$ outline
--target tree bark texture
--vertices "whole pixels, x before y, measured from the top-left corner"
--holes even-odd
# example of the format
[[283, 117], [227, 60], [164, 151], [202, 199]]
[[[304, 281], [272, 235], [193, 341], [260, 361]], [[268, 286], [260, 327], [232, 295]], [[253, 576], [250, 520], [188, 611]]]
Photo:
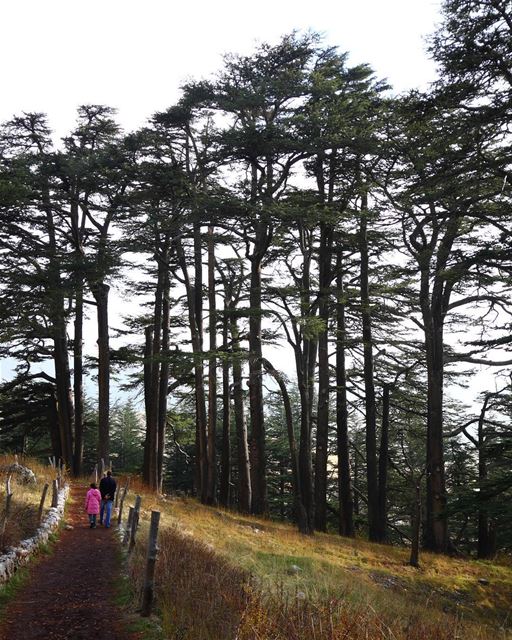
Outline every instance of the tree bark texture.
[[240, 348], [240, 340], [238, 324], [234, 309], [232, 307], [230, 317], [230, 330], [232, 345], [233, 388], [234, 413], [236, 434], [237, 450], [238, 483], [239, 505], [239, 509], [244, 513], [249, 513], [251, 509], [252, 496], [249, 452], [247, 426], [245, 417], [242, 369], [242, 358]]
[[[197, 295], [197, 287], [202, 288], [202, 276], [198, 271], [202, 261], [196, 256], [194, 262], [196, 270], [194, 285], [190, 281], [184, 252], [180, 240], [176, 246], [187, 294], [188, 312], [194, 362], [195, 399], [196, 413], [196, 471], [195, 476], [196, 490], [202, 501], [206, 502], [207, 476], [207, 425], [206, 402], [204, 386], [203, 345], [202, 326], [202, 296], [200, 309], [196, 309]], [[201, 244], [198, 240], [195, 244], [195, 250], [200, 252]], [[195, 233], [200, 233], [198, 228]]]
[[74, 339], [73, 360], [73, 380], [74, 402], [74, 424], [75, 428], [74, 451], [74, 465], [73, 472], [76, 478], [82, 475], [84, 439], [84, 404], [83, 381], [83, 279], [80, 278], [77, 284], [75, 303]]
[[252, 491], [251, 512], [257, 515], [265, 514], [267, 510], [267, 497], [265, 447], [265, 430], [263, 408], [262, 368], [261, 314], [262, 310], [261, 281], [261, 260], [266, 249], [268, 230], [264, 222], [258, 222], [254, 252], [251, 261], [250, 294], [249, 343], [249, 396], [251, 421], [250, 452], [251, 487]]
[[342, 248], [339, 246], [337, 258], [337, 269], [336, 284], [337, 294], [336, 317], [337, 326], [336, 337], [336, 413], [337, 435], [338, 481], [339, 505], [340, 509], [339, 530], [340, 535], [351, 537], [355, 535], [353, 518], [354, 510], [353, 492], [350, 471], [350, 459], [348, 429], [347, 385], [345, 355], [346, 343], [345, 312], [346, 303], [344, 296], [342, 253]]
[[389, 446], [389, 430], [390, 408], [390, 384], [383, 384], [382, 411], [382, 422], [380, 444], [378, 466], [379, 475], [378, 478], [378, 537], [379, 541], [384, 542], [387, 536], [387, 484], [388, 468]]
[[359, 247], [361, 259], [360, 280], [361, 313], [364, 360], [365, 403], [366, 447], [368, 513], [369, 539], [376, 542], [379, 538], [378, 529], [378, 491], [376, 439], [376, 408], [373, 365], [372, 325], [370, 305], [369, 286], [369, 262], [367, 228], [367, 195], [363, 194], [360, 215], [359, 240]]
[[110, 467], [109, 434], [110, 388], [110, 361], [109, 338], [108, 310], [109, 286], [103, 282], [98, 282], [91, 288], [97, 307], [98, 347], [98, 458], [104, 460], [107, 467]]
[[208, 470], [206, 500], [207, 504], [214, 504], [216, 500], [217, 477], [216, 456], [216, 433], [217, 411], [217, 320], [215, 274], [215, 249], [214, 230], [213, 226], [208, 226], [208, 288], [210, 353], [208, 365], [208, 416], [207, 439]]
[[145, 482], [149, 484], [150, 473], [149, 469], [150, 455], [149, 451], [151, 440], [147, 425], [150, 424], [152, 383], [152, 365], [153, 343], [153, 335], [154, 327], [147, 325], [145, 329], [144, 367], [143, 369], [144, 383], [144, 397], [146, 425], [146, 430], [144, 446], [143, 469], [143, 478]]
[[222, 443], [220, 467], [219, 500], [220, 504], [226, 507], [230, 505], [231, 497], [231, 438], [230, 440], [231, 414], [230, 385], [230, 362], [228, 358], [229, 342], [229, 310], [231, 303], [231, 299], [226, 297], [224, 303], [224, 310], [222, 324], [223, 357], [222, 366]]
[[333, 234], [332, 226], [322, 223], [318, 263], [319, 261], [319, 316], [323, 323], [324, 327], [318, 337], [318, 397], [315, 468], [315, 528], [320, 531], [326, 531], [327, 523], [327, 472], [329, 437], [329, 398], [330, 380], [328, 350], [329, 322], [330, 313], [329, 300], [332, 267], [331, 263]]
[[163, 267], [164, 271], [163, 282], [162, 307], [162, 329], [161, 352], [160, 375], [159, 381], [158, 404], [157, 441], [157, 482], [158, 490], [162, 492], [163, 485], [165, 444], [165, 433], [167, 422], [167, 402], [169, 382], [169, 356], [170, 334], [170, 280], [169, 257], [168, 244], [163, 257], [164, 262]]

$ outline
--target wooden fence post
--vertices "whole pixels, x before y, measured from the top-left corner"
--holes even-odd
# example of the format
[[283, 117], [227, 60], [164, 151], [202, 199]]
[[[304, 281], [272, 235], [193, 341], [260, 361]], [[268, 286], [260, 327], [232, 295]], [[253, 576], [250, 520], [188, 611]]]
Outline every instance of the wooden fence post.
[[116, 508], [119, 506], [119, 498], [120, 490], [116, 490], [115, 495], [115, 499], [113, 507]]
[[12, 496], [13, 494], [11, 490], [11, 474], [8, 474], [6, 478], [6, 495], [5, 508], [3, 520], [0, 529], [0, 537], [4, 535], [7, 522], [10, 513], [10, 509], [12, 500]]
[[[122, 493], [121, 499], [119, 504], [118, 519], [118, 525], [121, 525], [122, 521], [122, 517], [123, 507], [127, 492], [128, 488], [127, 484], [125, 486]], [[116, 499], [117, 501], [117, 496], [118, 494], [116, 491]]]
[[57, 479], [54, 479], [52, 485], [52, 501], [51, 506], [53, 507], [57, 507], [58, 505], [58, 483]]
[[45, 483], [43, 489], [39, 507], [38, 514], [38, 524], [41, 522], [43, 513], [44, 505], [49, 487], [49, 483]]
[[124, 534], [123, 540], [123, 544], [125, 547], [128, 543], [130, 537], [131, 525], [133, 517], [134, 507], [130, 505], [128, 516], [126, 528]]
[[130, 553], [133, 549], [135, 545], [136, 534], [138, 527], [140, 510], [141, 502], [141, 496], [137, 494], [134, 508], [131, 525], [130, 535], [130, 539], [128, 552]]
[[149, 535], [145, 579], [143, 589], [141, 611], [141, 616], [146, 617], [150, 616], [152, 608], [154, 592], [154, 579], [155, 567], [158, 550], [157, 541], [160, 516], [160, 511], [152, 511]]

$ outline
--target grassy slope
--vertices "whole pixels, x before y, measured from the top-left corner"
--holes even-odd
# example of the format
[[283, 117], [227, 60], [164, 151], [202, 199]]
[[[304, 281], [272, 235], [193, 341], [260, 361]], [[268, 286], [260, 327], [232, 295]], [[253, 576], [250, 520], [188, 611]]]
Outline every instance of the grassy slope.
[[[462, 620], [468, 623], [480, 637], [509, 637], [510, 614], [512, 599], [512, 569], [502, 564], [449, 558], [425, 553], [420, 557], [421, 569], [414, 569], [407, 565], [408, 550], [341, 538], [335, 535], [317, 534], [312, 537], [300, 536], [291, 525], [243, 516], [215, 508], [205, 507], [192, 500], [177, 499], [160, 501], [144, 496], [142, 521], [148, 521], [151, 507], [162, 511], [162, 526], [175, 526], [180, 532], [209, 546], [218, 553], [252, 574], [255, 582], [264, 593], [276, 593], [288, 598], [302, 597], [319, 602], [341, 598], [354, 604], [368, 606], [389, 619], [438, 621], [444, 626], [457, 625]], [[486, 580], [489, 584], [480, 584], [479, 579]], [[292, 565], [300, 568], [295, 574]]]
[[[43, 487], [46, 481], [50, 486], [45, 503], [46, 510], [50, 505], [52, 494], [51, 485], [56, 473], [47, 465], [43, 465], [35, 460], [29, 459], [21, 462], [35, 473], [37, 482], [33, 485], [19, 483], [16, 474], [12, 474], [11, 483], [12, 499], [10, 516], [7, 522], [4, 536], [0, 540], [0, 553], [3, 547], [14, 546], [20, 541], [33, 535], [37, 527], [37, 515]], [[3, 455], [0, 459], [0, 521], [3, 517], [6, 491], [5, 482], [6, 474], [4, 469], [15, 461], [13, 456]]]

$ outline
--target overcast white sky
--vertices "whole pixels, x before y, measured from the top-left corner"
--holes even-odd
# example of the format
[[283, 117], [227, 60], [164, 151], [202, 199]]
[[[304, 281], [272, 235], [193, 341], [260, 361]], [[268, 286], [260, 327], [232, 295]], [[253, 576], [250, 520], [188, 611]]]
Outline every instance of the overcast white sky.
[[259, 0], [255, 2], [228, 0], [87, 0], [3, 0], [0, 4], [0, 43], [1, 79], [0, 122], [22, 111], [40, 111], [48, 113], [52, 127], [60, 137], [72, 127], [77, 105], [91, 103], [107, 104], [118, 109], [120, 123], [128, 130], [141, 126], [149, 115], [171, 105], [179, 97], [179, 86], [187, 78], [206, 77], [220, 67], [222, 54], [228, 52], [249, 53], [256, 41], [275, 41], [293, 29], [318, 31], [325, 35], [325, 42], [350, 53], [350, 63], [368, 62], [398, 90], [424, 86], [434, 78], [435, 70], [425, 53], [424, 36], [431, 32], [439, 18], [439, 0]]

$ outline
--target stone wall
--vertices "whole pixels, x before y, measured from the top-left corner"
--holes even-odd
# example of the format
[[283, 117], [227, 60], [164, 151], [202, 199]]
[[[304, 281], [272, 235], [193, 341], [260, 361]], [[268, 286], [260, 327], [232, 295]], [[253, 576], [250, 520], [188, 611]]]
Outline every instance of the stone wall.
[[50, 534], [57, 528], [63, 517], [65, 505], [69, 492], [69, 485], [65, 485], [59, 492], [58, 497], [58, 503], [57, 507], [51, 507], [33, 536], [20, 542], [18, 546], [9, 548], [6, 553], [0, 556], [0, 584], [6, 582], [10, 578], [20, 565], [25, 564], [40, 545], [48, 542]]

